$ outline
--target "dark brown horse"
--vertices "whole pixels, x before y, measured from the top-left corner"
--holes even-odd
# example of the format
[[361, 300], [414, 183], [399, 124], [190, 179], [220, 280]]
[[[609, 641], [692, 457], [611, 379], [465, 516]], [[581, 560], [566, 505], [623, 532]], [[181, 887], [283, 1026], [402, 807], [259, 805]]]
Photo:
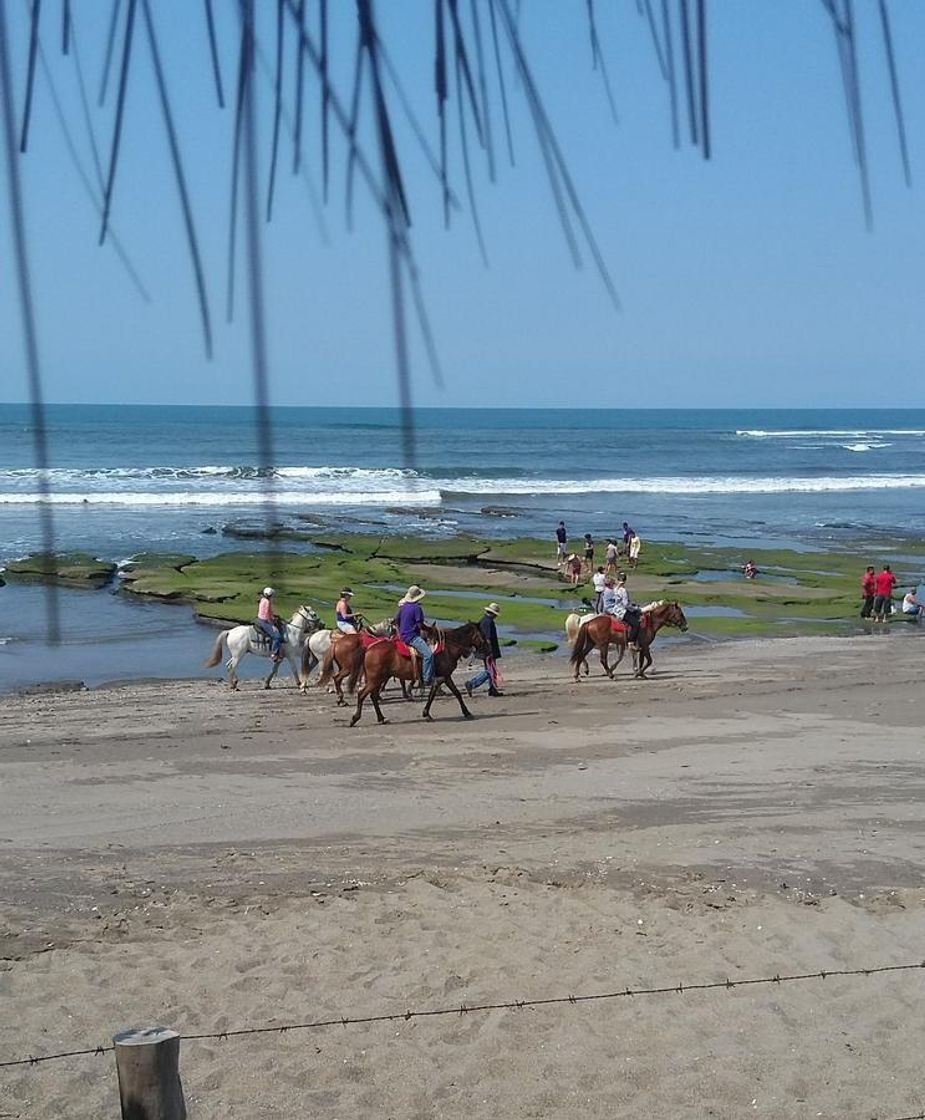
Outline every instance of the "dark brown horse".
[[[613, 630], [611, 616], [602, 613], [580, 627], [570, 660], [574, 670], [574, 679], [578, 682], [580, 668], [584, 663], [586, 674], [588, 670], [586, 658], [593, 649], [598, 650], [603, 668], [609, 677], [613, 678], [615, 670], [624, 656], [627, 646], [626, 630], [618, 631]], [[661, 601], [645, 611], [637, 642], [638, 649], [633, 654], [634, 677], [645, 678], [646, 671], [652, 664], [650, 647], [659, 630], [665, 625], [672, 625], [684, 632], [689, 628], [683, 611], [677, 602]], [[613, 667], [608, 664], [607, 653], [611, 644], [618, 648], [618, 655]]]
[[[379, 702], [383, 686], [393, 677], [403, 682], [414, 682], [418, 674], [419, 659], [410, 657], [400, 652], [396, 642], [384, 640], [368, 646], [363, 656], [356, 656], [347, 686], [351, 692], [356, 691], [361, 675], [366, 679], [357, 694], [357, 706], [349, 726], [354, 726], [361, 718], [364, 700], [368, 696], [372, 701], [379, 724], [387, 722], [382, 713]], [[473, 653], [486, 657], [490, 650], [477, 624], [471, 622], [452, 629], [439, 630], [440, 644], [434, 656], [434, 677], [422, 715], [424, 719], [431, 720], [430, 709], [439, 687], [445, 684], [457, 699], [464, 719], [473, 718], [452, 678], [460, 659]]]

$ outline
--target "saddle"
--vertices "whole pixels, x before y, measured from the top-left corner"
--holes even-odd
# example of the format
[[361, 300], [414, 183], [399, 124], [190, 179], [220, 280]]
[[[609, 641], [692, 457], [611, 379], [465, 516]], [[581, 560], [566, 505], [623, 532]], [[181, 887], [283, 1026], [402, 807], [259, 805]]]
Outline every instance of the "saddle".
[[[626, 632], [628, 628], [622, 621], [614, 617], [611, 617], [611, 631], [615, 634], [621, 634]], [[640, 629], [648, 629], [650, 625], [650, 617], [648, 612], [645, 611], [641, 614]]]

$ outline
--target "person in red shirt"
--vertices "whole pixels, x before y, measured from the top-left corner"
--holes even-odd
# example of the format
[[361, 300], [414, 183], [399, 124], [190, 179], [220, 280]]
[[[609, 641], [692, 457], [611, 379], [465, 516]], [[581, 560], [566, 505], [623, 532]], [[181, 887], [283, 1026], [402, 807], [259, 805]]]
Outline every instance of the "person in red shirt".
[[873, 611], [875, 621], [884, 622], [888, 613], [892, 613], [892, 592], [896, 582], [896, 578], [891, 571], [890, 565], [886, 564], [880, 572], [875, 576], [875, 595]]
[[873, 565], [868, 565], [865, 571], [861, 578], [861, 595], [863, 602], [860, 617], [863, 619], [869, 619], [872, 613], [876, 591], [875, 569]]

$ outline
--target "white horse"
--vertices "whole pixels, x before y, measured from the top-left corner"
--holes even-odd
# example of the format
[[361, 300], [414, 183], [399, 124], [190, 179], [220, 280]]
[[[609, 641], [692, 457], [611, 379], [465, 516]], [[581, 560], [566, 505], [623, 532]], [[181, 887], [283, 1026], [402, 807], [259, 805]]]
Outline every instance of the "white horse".
[[[220, 632], [209, 657], [204, 663], [205, 667], [215, 667], [222, 659], [223, 643], [227, 644], [229, 656], [225, 665], [228, 670], [232, 690], [236, 690], [240, 682], [235, 669], [247, 652], [269, 658], [270, 640], [252, 624], [243, 624]], [[284, 629], [284, 640], [281, 651], [289, 665], [293, 678], [298, 682], [300, 691], [304, 694], [308, 678], [301, 673], [300, 662], [306, 637], [313, 634], [321, 628], [323, 622], [311, 607], [301, 606]], [[282, 662], [272, 662], [272, 670], [263, 685], [268, 690]]]

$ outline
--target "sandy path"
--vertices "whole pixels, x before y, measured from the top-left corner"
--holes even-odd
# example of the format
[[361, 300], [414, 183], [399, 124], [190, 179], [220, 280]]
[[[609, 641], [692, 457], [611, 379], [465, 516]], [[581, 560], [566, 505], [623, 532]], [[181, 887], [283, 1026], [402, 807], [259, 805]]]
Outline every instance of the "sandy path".
[[[921, 812], [925, 767], [919, 695], [925, 643], [885, 639], [808, 639], [662, 651], [654, 680], [566, 683], [561, 660], [508, 664], [511, 685], [503, 701], [476, 698], [477, 722], [462, 723], [447, 699], [427, 727], [411, 705], [389, 704], [390, 726], [351, 729], [327, 696], [248, 690], [233, 696], [217, 683], [130, 685], [88, 693], [4, 699], [0, 704], [0, 982], [0, 1059], [94, 1042], [135, 1021], [163, 1020], [186, 1034], [270, 1022], [659, 984], [919, 960], [925, 957], [925, 831]], [[191, 1118], [411, 1116], [894, 1117], [923, 1106], [919, 1059], [925, 972], [506, 1012], [183, 1046]], [[117, 1116], [111, 1057], [0, 1072], [0, 1116]]]

